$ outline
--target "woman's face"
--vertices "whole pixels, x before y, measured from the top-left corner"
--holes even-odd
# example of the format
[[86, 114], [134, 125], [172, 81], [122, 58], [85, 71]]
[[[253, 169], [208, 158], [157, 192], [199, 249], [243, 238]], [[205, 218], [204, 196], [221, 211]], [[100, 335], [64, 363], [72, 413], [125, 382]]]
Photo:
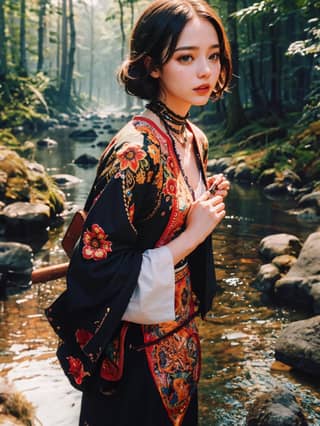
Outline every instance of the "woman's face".
[[194, 17], [186, 24], [179, 37], [175, 51], [169, 60], [162, 67], [151, 72], [151, 77], [160, 79], [160, 100], [177, 113], [184, 116], [192, 105], [205, 105], [208, 101], [211, 94], [216, 85], [220, 72], [221, 67], [220, 60], [220, 49], [218, 37], [216, 30], [210, 22], [204, 18]]

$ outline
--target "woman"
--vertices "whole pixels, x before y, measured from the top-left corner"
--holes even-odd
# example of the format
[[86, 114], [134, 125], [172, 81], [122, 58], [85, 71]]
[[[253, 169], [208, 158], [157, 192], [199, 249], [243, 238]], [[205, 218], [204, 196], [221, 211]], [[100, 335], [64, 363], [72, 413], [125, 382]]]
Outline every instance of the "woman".
[[[149, 101], [145, 111], [131, 120], [113, 139], [101, 157], [96, 179], [86, 205], [88, 214], [80, 240], [73, 253], [67, 278], [67, 290], [47, 311], [48, 318], [61, 339], [57, 354], [72, 384], [83, 391], [80, 426], [136, 426], [197, 425], [197, 387], [200, 371], [200, 344], [194, 317], [199, 313], [204, 317], [210, 308], [215, 289], [211, 234], [226, 214], [223, 200], [230, 185], [220, 174], [206, 181], [207, 139], [199, 129], [187, 120], [191, 105], [204, 106], [210, 98], [218, 99], [226, 89], [231, 75], [230, 48], [221, 21], [206, 2], [197, 0], [156, 0], [150, 4], [139, 19], [132, 33], [129, 57], [118, 74], [128, 93]], [[217, 192], [208, 189], [213, 183]]]

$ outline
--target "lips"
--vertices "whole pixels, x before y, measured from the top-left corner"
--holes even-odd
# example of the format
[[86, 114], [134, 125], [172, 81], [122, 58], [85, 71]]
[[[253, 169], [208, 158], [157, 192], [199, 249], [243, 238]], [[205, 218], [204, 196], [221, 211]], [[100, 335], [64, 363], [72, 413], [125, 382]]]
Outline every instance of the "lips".
[[210, 89], [210, 85], [208, 84], [204, 84], [202, 85], [197, 87], [192, 90], [196, 92], [199, 94], [206, 94], [208, 93]]

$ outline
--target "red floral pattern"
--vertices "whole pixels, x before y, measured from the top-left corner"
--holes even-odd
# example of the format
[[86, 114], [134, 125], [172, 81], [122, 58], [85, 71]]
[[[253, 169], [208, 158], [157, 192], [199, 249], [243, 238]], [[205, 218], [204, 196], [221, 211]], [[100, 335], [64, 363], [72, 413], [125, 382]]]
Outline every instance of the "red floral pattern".
[[68, 373], [72, 375], [76, 383], [76, 384], [81, 385], [82, 382], [84, 377], [90, 375], [90, 373], [85, 371], [82, 363], [80, 359], [69, 356], [71, 357], [67, 357], [67, 359], [69, 363], [69, 369]]
[[77, 329], [75, 334], [76, 340], [79, 345], [81, 349], [90, 341], [93, 336], [93, 334], [88, 331], [84, 329]]
[[108, 236], [99, 225], [93, 224], [91, 227], [91, 231], [88, 230], [84, 232], [83, 239], [84, 245], [82, 251], [82, 256], [86, 259], [101, 260], [107, 257], [108, 253], [112, 251], [112, 245], [111, 241], [108, 241], [107, 238]]
[[169, 178], [166, 183], [166, 185], [163, 192], [166, 194], [175, 195], [177, 191], [177, 183], [175, 179], [171, 178]]
[[145, 151], [138, 145], [124, 145], [124, 147], [118, 152], [117, 156], [120, 162], [120, 169], [123, 170], [128, 168], [132, 170], [131, 171], [135, 173], [139, 168], [139, 161], [143, 160], [146, 156], [147, 155]]

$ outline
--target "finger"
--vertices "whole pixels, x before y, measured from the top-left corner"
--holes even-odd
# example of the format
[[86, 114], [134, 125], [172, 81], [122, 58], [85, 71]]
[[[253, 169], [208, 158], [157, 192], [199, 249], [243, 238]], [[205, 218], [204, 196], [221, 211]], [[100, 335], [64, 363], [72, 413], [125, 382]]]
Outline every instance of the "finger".
[[223, 180], [224, 176], [221, 174], [218, 174], [211, 176], [207, 179], [208, 187], [209, 187], [213, 184], [219, 185]]
[[197, 202], [202, 201], [206, 201], [211, 198], [211, 194], [212, 195], [209, 190], [205, 191], [196, 201]]
[[220, 212], [225, 210], [225, 204], [223, 203], [221, 203], [217, 205], [213, 208], [215, 208], [215, 212], [217, 213], [221, 213]]
[[213, 206], [215, 206], [223, 202], [223, 197], [219, 195], [214, 195], [216, 196], [211, 197], [210, 202]]
[[218, 190], [216, 193], [216, 195], [221, 196], [223, 198], [224, 198], [228, 195], [228, 191], [226, 190]]

